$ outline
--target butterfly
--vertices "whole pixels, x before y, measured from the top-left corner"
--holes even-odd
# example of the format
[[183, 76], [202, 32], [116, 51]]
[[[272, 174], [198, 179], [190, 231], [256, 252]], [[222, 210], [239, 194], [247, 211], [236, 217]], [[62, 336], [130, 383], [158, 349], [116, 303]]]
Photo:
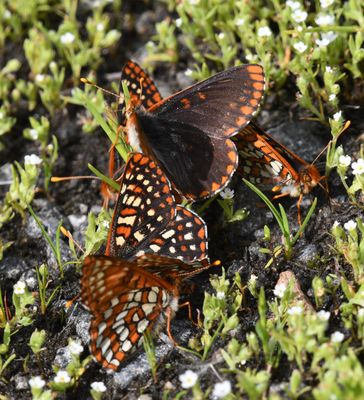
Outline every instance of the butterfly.
[[247, 125], [258, 109], [264, 90], [264, 73], [261, 65], [249, 64], [230, 68], [194, 85], [163, 99], [151, 78], [134, 62], [128, 61], [122, 69], [121, 82], [125, 81], [129, 89], [131, 99], [127, 108], [123, 95], [121, 95], [118, 110], [121, 124], [124, 124], [128, 141], [132, 148], [149, 156], [158, 162], [176, 190], [189, 200], [197, 200], [209, 197], [219, 192], [229, 183], [238, 163], [238, 156], [236, 148], [231, 138]]
[[[235, 136], [234, 140], [238, 150], [239, 156], [239, 164], [237, 169], [237, 173], [262, 189], [270, 189], [275, 193], [279, 193], [273, 198], [277, 198], [285, 196], [298, 197], [297, 207], [299, 211], [303, 195], [311, 192], [324, 178], [313, 164], [308, 163], [287, 148], [280, 144], [256, 124], [252, 122]], [[300, 222], [300, 211], [298, 217]]]
[[[240, 129], [232, 139], [238, 151], [239, 157], [237, 173], [263, 189], [269, 189], [278, 194], [274, 198], [284, 196], [299, 197], [299, 204], [303, 194], [309, 193], [323, 178], [315, 166], [306, 162], [294, 153], [279, 143], [254, 122], [250, 121], [244, 128]], [[133, 103], [151, 110], [163, 102], [162, 97], [152, 80], [135, 62], [129, 61], [124, 67], [121, 78], [126, 80]], [[120, 123], [126, 123], [125, 109], [125, 104], [121, 95], [119, 107]]]
[[105, 256], [86, 256], [82, 267], [81, 290], [82, 303], [91, 311], [90, 342], [90, 349], [97, 361], [107, 368], [117, 370], [123, 360], [142, 345], [144, 332], [157, 332], [167, 320], [167, 330], [170, 336], [170, 321], [178, 307], [178, 300], [183, 281], [209, 267], [207, 252], [207, 230], [204, 221], [192, 211], [176, 203], [168, 179], [154, 161], [140, 153], [132, 153], [127, 161], [122, 178], [120, 191], [110, 226]]

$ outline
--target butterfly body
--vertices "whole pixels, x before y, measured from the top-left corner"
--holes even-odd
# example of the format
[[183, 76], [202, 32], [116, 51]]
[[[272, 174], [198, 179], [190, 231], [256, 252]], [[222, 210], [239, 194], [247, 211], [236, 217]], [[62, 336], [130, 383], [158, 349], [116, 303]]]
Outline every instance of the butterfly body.
[[[228, 184], [238, 164], [237, 150], [230, 138], [239, 132], [250, 120], [257, 110], [264, 90], [264, 72], [259, 65], [250, 64], [231, 68], [179, 92], [163, 100], [155, 86], [137, 64], [130, 61], [123, 67], [122, 78], [127, 80], [131, 94], [131, 106], [126, 107], [122, 96], [119, 107], [121, 124], [125, 124], [129, 143], [134, 144], [136, 151], [142, 151], [160, 164], [176, 190], [186, 198], [192, 200], [202, 199], [216, 194]], [[140, 85], [145, 92], [135, 91], [138, 73], [140, 76]]]

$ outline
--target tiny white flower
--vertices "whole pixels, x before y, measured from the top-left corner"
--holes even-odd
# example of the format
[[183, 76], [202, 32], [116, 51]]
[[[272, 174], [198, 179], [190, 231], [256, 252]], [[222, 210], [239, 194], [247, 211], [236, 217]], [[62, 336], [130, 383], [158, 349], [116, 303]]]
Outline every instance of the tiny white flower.
[[358, 316], [359, 318], [363, 318], [364, 316], [364, 308], [360, 308], [358, 311]]
[[320, 4], [322, 8], [326, 8], [333, 4], [334, 2], [334, 0], [320, 0]]
[[251, 274], [249, 281], [253, 283], [255, 283], [256, 282], [258, 278], [255, 274]]
[[181, 383], [182, 388], [187, 389], [193, 387], [197, 381], [198, 377], [198, 375], [194, 372], [191, 370], [186, 370], [183, 374], [179, 375], [179, 379]]
[[54, 379], [54, 382], [59, 383], [68, 383], [71, 381], [71, 377], [69, 375], [67, 371], [63, 370], [59, 370], [56, 375]]
[[10, 19], [10, 18], [12, 15], [12, 13], [7, 9], [6, 9], [3, 14], [5, 20], [6, 19]]
[[328, 321], [330, 317], [330, 313], [329, 311], [321, 310], [318, 312], [317, 313], [317, 317], [322, 321]]
[[338, 331], [335, 331], [331, 336], [331, 341], [334, 343], [341, 343], [344, 339], [344, 334]]
[[290, 315], [301, 315], [303, 311], [302, 307], [300, 306], [294, 306], [290, 308], [289, 308], [287, 312]]
[[218, 35], [218, 37], [221, 41], [222, 40], [225, 38], [225, 34], [222, 32], [221, 31]]
[[257, 58], [256, 55], [250, 54], [246, 54], [245, 59], [246, 57], [247, 61], [252, 62], [256, 61]]
[[306, 51], [307, 47], [307, 45], [301, 41], [299, 42], [297, 42], [293, 45], [294, 49], [300, 53], [302, 53]]
[[177, 18], [175, 21], [175, 23], [177, 27], [181, 27], [182, 23], [183, 22], [181, 18]]
[[325, 14], [319, 14], [315, 19], [316, 24], [320, 26], [322, 26], [333, 25], [335, 22], [335, 18], [333, 15]]
[[301, 26], [297, 26], [297, 28], [296, 28], [298, 32], [302, 32], [303, 31], [303, 27]]
[[245, 22], [244, 18], [239, 18], [235, 20], [235, 25], [241, 27], [239, 26], [243, 26], [245, 23]]
[[99, 31], [104, 31], [105, 27], [103, 23], [101, 22], [96, 25], [96, 30]]
[[212, 394], [213, 397], [216, 398], [222, 398], [226, 396], [230, 393], [231, 393], [231, 382], [227, 380], [224, 381], [219, 383], [215, 383], [214, 388]]
[[326, 66], [325, 71], [325, 72], [330, 73], [334, 72], [333, 71], [332, 67], [330, 66]]
[[350, 165], [351, 161], [351, 157], [348, 155], [341, 155], [339, 158], [339, 165], [343, 167], [348, 167]]
[[351, 231], [356, 229], [357, 225], [357, 224], [354, 220], [350, 220], [344, 224], [344, 228], [348, 231]]
[[301, 3], [297, 1], [288, 0], [286, 3], [287, 7], [289, 7], [293, 10], [296, 10], [301, 8]]
[[267, 26], [263, 26], [258, 29], [257, 33], [259, 37], [268, 37], [272, 35], [272, 33], [271, 29]]
[[73, 43], [75, 39], [75, 35], [74, 34], [70, 32], [65, 32], [60, 38], [61, 43], [64, 44], [69, 44]]
[[360, 175], [364, 173], [364, 160], [361, 158], [360, 158], [355, 162], [353, 162], [351, 166], [352, 166], [354, 176], [355, 175]]
[[74, 341], [71, 341], [71, 342], [68, 346], [70, 353], [74, 355], [78, 355], [82, 353], [84, 349], [82, 345], [78, 342]]
[[40, 83], [44, 81], [45, 77], [45, 75], [43, 74], [37, 74], [35, 77], [36, 82]]
[[233, 198], [234, 196], [234, 190], [229, 188], [227, 188], [225, 189], [220, 192], [220, 196], [225, 200], [229, 200]]
[[185, 72], [185, 75], [188, 77], [192, 76], [193, 71], [192, 70], [188, 68]]
[[42, 159], [37, 156], [38, 155], [32, 154], [30, 155], [26, 155], [24, 158], [24, 163], [27, 164], [38, 165], [42, 163]]
[[29, 129], [29, 136], [32, 138], [30, 139], [37, 140], [39, 136], [39, 135], [37, 130], [32, 128], [33, 129]]
[[110, 221], [106, 221], [106, 220], [102, 222], [103, 227], [108, 228], [109, 228], [110, 223], [108, 222]]
[[0, 120], [4, 118], [5, 117], [5, 113], [4, 112], [0, 112]]
[[300, 9], [296, 9], [292, 14], [292, 18], [295, 22], [299, 23], [303, 22], [307, 19], [308, 15], [309, 14], [305, 11]]
[[190, 5], [198, 5], [200, 1], [201, 0], [189, 0]]
[[336, 97], [337, 97], [336, 94], [331, 94], [329, 97], [329, 101], [331, 102], [335, 101]]
[[333, 41], [337, 38], [337, 34], [335, 32], [331, 31], [320, 34], [322, 35], [321, 36], [321, 39], [316, 39], [316, 44], [320, 47], [325, 47], [327, 46]]
[[273, 292], [275, 296], [279, 298], [283, 298], [285, 292], [287, 288], [286, 284], [280, 283], [276, 285]]
[[342, 112], [340, 111], [339, 111], [333, 115], [333, 119], [336, 121], [339, 121], [340, 120], [342, 116]]
[[40, 376], [34, 376], [36, 377], [32, 377], [29, 381], [29, 384], [31, 388], [36, 389], [40, 389], [44, 387], [46, 383]]
[[216, 293], [216, 297], [219, 299], [224, 299], [225, 297], [225, 293], [221, 291], [219, 291]]
[[104, 383], [100, 381], [96, 381], [91, 383], [91, 388], [95, 391], [101, 393], [106, 392], [107, 389]]
[[19, 281], [14, 285], [13, 289], [15, 294], [17, 295], [21, 295], [25, 293], [26, 283], [23, 281]]
[[340, 223], [337, 221], [335, 221], [333, 225], [333, 228], [336, 228], [340, 226]]

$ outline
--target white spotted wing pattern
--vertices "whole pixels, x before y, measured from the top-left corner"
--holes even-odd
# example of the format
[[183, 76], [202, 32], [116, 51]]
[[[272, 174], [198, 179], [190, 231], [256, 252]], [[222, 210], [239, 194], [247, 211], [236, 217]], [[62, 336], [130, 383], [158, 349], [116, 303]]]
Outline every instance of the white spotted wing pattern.
[[106, 368], [117, 370], [124, 359], [138, 349], [143, 341], [143, 336], [146, 331], [156, 333], [167, 320], [169, 329], [170, 320], [178, 308], [179, 293], [181, 282], [188, 277], [199, 273], [210, 266], [195, 267], [179, 260], [153, 254], [137, 257], [134, 262], [106, 256], [89, 256], [85, 258], [82, 269], [82, 301], [92, 314], [90, 330], [90, 349], [96, 360]]

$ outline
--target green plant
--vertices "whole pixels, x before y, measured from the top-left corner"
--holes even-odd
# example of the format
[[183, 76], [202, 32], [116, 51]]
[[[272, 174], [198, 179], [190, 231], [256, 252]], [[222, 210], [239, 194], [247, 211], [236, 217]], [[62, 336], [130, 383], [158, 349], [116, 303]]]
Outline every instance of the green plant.
[[279, 204], [279, 210], [274, 206], [267, 196], [262, 193], [258, 188], [245, 179], [243, 179], [244, 183], [252, 190], [263, 200], [270, 210], [275, 218], [278, 224], [283, 236], [283, 247], [279, 246], [274, 252], [274, 256], [277, 256], [283, 249], [287, 259], [291, 258], [292, 256], [293, 247], [304, 231], [316, 207], [317, 203], [317, 199], [314, 200], [302, 224], [295, 235], [292, 238], [291, 230], [286, 212], [281, 204]]

